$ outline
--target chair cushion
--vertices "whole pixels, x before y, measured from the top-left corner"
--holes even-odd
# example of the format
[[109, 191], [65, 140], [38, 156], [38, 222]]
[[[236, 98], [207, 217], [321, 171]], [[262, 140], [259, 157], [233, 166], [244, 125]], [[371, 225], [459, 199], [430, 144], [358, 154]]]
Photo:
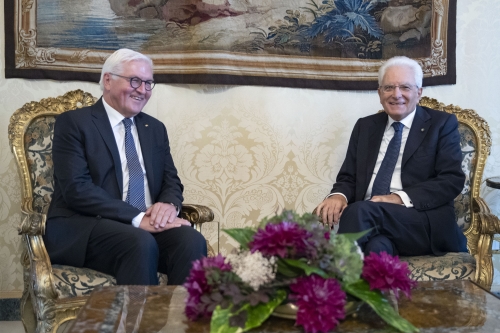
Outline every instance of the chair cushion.
[[[111, 286], [116, 285], [116, 281], [114, 277], [88, 268], [80, 268], [62, 265], [52, 265], [53, 276], [55, 285], [59, 298], [67, 298], [81, 296], [89, 296], [95, 287], [102, 286]], [[158, 272], [159, 284], [162, 285], [167, 285], [167, 275]]]
[[460, 252], [458, 253], [449, 253], [443, 256], [426, 256], [400, 257], [401, 260], [407, 262], [411, 273], [411, 278], [416, 281], [430, 281], [451, 280], [460, 279], [475, 280], [476, 263], [474, 257], [466, 252]]

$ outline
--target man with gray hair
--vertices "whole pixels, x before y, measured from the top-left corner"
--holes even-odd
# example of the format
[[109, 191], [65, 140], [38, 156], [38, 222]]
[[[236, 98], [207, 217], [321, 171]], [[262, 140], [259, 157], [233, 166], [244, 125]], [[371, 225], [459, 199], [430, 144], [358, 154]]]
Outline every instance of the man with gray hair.
[[100, 85], [104, 95], [92, 106], [66, 112], [58, 116], [54, 128], [53, 151], [54, 173], [54, 194], [49, 208], [44, 239], [48, 253], [53, 263], [93, 269], [114, 276], [118, 284], [141, 285], [158, 284], [157, 271], [167, 274], [169, 284], [182, 284], [189, 273], [192, 261], [207, 255], [206, 241], [200, 233], [191, 227], [189, 222], [178, 217], [183, 199], [182, 193], [183, 189], [171, 156], [166, 128], [160, 121], [142, 112], [151, 95], [154, 85], [152, 60], [143, 54], [127, 49], [120, 49], [112, 54], [105, 62], [102, 69]]
[[466, 239], [456, 222], [454, 210], [454, 199], [462, 191], [465, 179], [461, 166], [462, 159], [457, 119], [454, 115], [417, 105], [422, 95], [422, 69], [416, 61], [406, 57], [395, 57], [388, 60], [379, 70], [379, 98], [385, 112], [372, 115], [358, 120], [351, 135], [346, 156], [331, 192], [315, 210], [327, 225], [339, 224], [339, 233], [359, 232], [370, 229], [358, 242], [365, 254], [384, 251], [390, 254], [407, 256], [424, 255], [466, 251]]

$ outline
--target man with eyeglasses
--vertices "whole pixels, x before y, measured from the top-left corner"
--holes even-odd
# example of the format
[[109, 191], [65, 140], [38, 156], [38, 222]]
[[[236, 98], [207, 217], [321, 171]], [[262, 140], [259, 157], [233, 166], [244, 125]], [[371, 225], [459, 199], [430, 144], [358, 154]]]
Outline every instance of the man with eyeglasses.
[[465, 179], [461, 166], [462, 159], [457, 118], [453, 115], [417, 105], [421, 97], [423, 72], [418, 63], [406, 57], [393, 57], [381, 66], [378, 77], [379, 85], [378, 94], [385, 112], [372, 115], [358, 120], [351, 135], [346, 156], [330, 194], [316, 209], [318, 216], [331, 227], [339, 223], [338, 233], [348, 233], [369, 230], [358, 242], [365, 254], [384, 251], [390, 254], [406, 256], [425, 255], [441, 255], [447, 252], [466, 252], [466, 239], [456, 222], [453, 201], [462, 191]]
[[169, 284], [182, 284], [189, 273], [192, 261], [207, 255], [206, 241], [200, 233], [190, 226], [189, 222], [178, 217], [183, 199], [182, 193], [183, 189], [171, 156], [168, 137], [164, 123], [142, 112], [151, 95], [154, 85], [152, 60], [143, 54], [127, 49], [120, 49], [112, 54], [103, 64], [100, 85], [104, 95], [92, 106], [66, 112], [58, 116], [54, 128], [53, 151], [54, 175], [54, 194], [49, 208], [44, 239], [52, 263], [93, 269], [114, 276], [119, 285], [145, 285], [158, 284], [157, 271], [167, 274]]

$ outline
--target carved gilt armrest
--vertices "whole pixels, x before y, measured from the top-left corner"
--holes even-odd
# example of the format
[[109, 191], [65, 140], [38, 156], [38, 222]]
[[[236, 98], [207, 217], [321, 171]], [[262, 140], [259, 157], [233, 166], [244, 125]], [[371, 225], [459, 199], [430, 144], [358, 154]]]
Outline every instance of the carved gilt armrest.
[[476, 282], [487, 289], [491, 287], [493, 277], [492, 246], [493, 236], [500, 233], [500, 219], [496, 216], [492, 214], [485, 201], [482, 198], [478, 197], [473, 199], [473, 208], [478, 221], [478, 236], [477, 248], [475, 252], [476, 266]]
[[[202, 225], [206, 222], [210, 222], [214, 220], [214, 214], [212, 210], [208, 207], [202, 205], [188, 204], [183, 204], [182, 208], [181, 217], [189, 221], [194, 224], [196, 230], [201, 233]], [[213, 257], [217, 254], [207, 240], [207, 248], [208, 254], [207, 252], [208, 257]]]
[[22, 264], [24, 267], [24, 280], [25, 286], [23, 296], [23, 300], [29, 297], [28, 293], [33, 293], [30, 298], [36, 302], [32, 305], [38, 309], [34, 313], [41, 313], [44, 309], [58, 298], [58, 294], [54, 286], [52, 274], [52, 268], [50, 260], [43, 241], [42, 236], [45, 232], [46, 215], [35, 212], [23, 212], [24, 218], [18, 229], [18, 233], [22, 236], [25, 243], [25, 248], [22, 255]]
[[210, 222], [213, 221], [214, 217], [213, 211], [209, 208], [205, 206], [201, 205], [189, 204], [184, 204], [182, 207], [182, 217], [195, 225], [196, 229], [200, 228], [201, 230], [201, 225], [206, 222]]
[[19, 227], [18, 228], [18, 234], [21, 235], [35, 236], [37, 235], [41, 236], [45, 234], [46, 215], [41, 213], [33, 212], [28, 213], [23, 211], [24, 218]]
[[500, 234], [500, 219], [492, 213], [486, 203], [482, 198], [478, 197], [479, 198], [474, 198], [474, 211], [477, 215], [479, 219], [480, 229], [480, 234], [488, 234], [492, 235], [496, 234]]

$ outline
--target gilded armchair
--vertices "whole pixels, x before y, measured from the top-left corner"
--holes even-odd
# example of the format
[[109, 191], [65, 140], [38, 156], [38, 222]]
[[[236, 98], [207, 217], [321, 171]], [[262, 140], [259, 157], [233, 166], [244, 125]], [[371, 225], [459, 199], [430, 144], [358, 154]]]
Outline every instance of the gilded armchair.
[[448, 253], [443, 256], [423, 256], [399, 257], [408, 263], [411, 273], [411, 279], [418, 281], [437, 281], [442, 280], [465, 279], [473, 280], [486, 289], [490, 290], [493, 278], [492, 246], [493, 236], [500, 233], [500, 219], [492, 214], [486, 203], [479, 195], [483, 173], [487, 157], [490, 153], [491, 141], [489, 126], [474, 110], [461, 108], [453, 105], [446, 106], [434, 99], [423, 97], [419, 104], [433, 109], [455, 114], [459, 122], [459, 131], [461, 139], [462, 159], [462, 168], [466, 176], [466, 181], [462, 192], [455, 200], [455, 211], [457, 222], [467, 238], [467, 244], [468, 252], [462, 253]]
[[486, 159], [490, 153], [491, 141], [489, 126], [474, 110], [461, 108], [453, 105], [446, 106], [435, 99], [423, 97], [419, 104], [434, 109], [455, 114], [459, 122], [459, 130], [461, 139], [462, 157], [462, 168], [466, 176], [465, 184], [461, 194], [455, 200], [455, 211], [457, 222], [467, 238], [468, 253], [449, 253], [441, 257], [430, 256], [401, 257], [401, 259], [408, 262], [414, 280], [421, 281], [437, 280], [466, 279], [472, 280], [489, 290], [491, 286], [493, 278], [492, 245], [493, 236], [500, 232], [500, 221], [495, 215], [491, 214], [486, 202], [479, 196]]
[[[88, 269], [51, 264], [42, 237], [45, 230], [46, 214], [53, 191], [53, 167], [51, 155], [54, 122], [57, 115], [63, 112], [95, 103], [97, 99], [90, 94], [77, 89], [59, 97], [43, 99], [39, 102], [31, 102], [26, 104], [12, 115], [8, 129], [10, 146], [16, 160], [20, 174], [22, 190], [22, 208], [23, 217], [19, 230], [25, 247], [21, 259], [24, 270], [24, 289], [21, 301], [21, 316], [26, 332], [56, 332], [62, 323], [75, 318], [79, 310], [84, 304], [91, 291], [96, 287], [116, 284], [114, 277]], [[182, 210], [183, 217], [191, 222], [200, 233], [202, 224], [213, 220], [213, 213], [208, 207], [197, 205], [183, 205]], [[216, 253], [207, 242], [210, 257]], [[160, 276], [160, 283], [166, 283], [166, 276]]]

